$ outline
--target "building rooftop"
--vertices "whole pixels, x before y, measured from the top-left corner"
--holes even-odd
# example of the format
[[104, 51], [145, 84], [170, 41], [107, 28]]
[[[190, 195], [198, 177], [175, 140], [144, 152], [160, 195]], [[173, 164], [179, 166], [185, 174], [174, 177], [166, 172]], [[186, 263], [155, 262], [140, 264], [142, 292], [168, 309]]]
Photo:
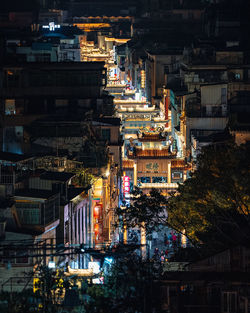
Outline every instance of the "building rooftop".
[[53, 191], [44, 190], [34, 189], [20, 189], [15, 191], [15, 196], [18, 197], [36, 198], [40, 199], [44, 199], [44, 200], [48, 199], [54, 195], [58, 194], [57, 193]]
[[70, 199], [71, 200], [80, 195], [82, 196], [86, 196], [87, 198], [87, 189], [86, 189], [82, 187], [71, 187], [70, 189], [69, 187], [68, 194], [68, 199]]
[[2, 67], [6, 68], [13, 67], [32, 69], [36, 69], [51, 70], [55, 69], [55, 70], [59, 69], [72, 70], [99, 70], [103, 68], [104, 68], [105, 62], [102, 61], [98, 62], [77, 62], [74, 61], [70, 62], [56, 62], [46, 63], [42, 62], [42, 63], [35, 62], [31, 62], [23, 64], [20, 67], [20, 64], [6, 64]]
[[50, 171], [52, 172], [45, 172], [42, 174], [41, 174], [40, 178], [46, 180], [51, 180], [56, 181], [65, 182], [72, 178], [75, 174], [74, 173], [62, 172], [54, 172]]
[[16, 162], [27, 160], [31, 158], [33, 158], [29, 155], [21, 154], [17, 154], [13, 153], [0, 151], [0, 162], [3, 161], [7, 161], [15, 163]]
[[123, 160], [122, 163], [122, 168], [125, 169], [133, 169], [134, 167], [134, 161], [130, 160]]

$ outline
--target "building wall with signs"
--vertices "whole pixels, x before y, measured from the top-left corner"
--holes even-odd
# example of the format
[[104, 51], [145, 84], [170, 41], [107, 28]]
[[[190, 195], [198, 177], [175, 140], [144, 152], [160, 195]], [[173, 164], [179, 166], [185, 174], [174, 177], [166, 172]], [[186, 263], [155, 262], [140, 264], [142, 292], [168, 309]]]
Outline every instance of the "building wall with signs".
[[180, 183], [185, 180], [186, 170], [182, 167], [177, 167], [173, 164], [171, 164], [173, 160], [169, 159], [137, 159], [137, 182], [140, 187], [140, 183], [150, 183], [157, 184], [164, 183], [162, 184], [171, 183]]
[[137, 178], [138, 182], [151, 183], [155, 182], [156, 183], [166, 183], [170, 182], [169, 175], [171, 160], [159, 159], [138, 159], [137, 162]]

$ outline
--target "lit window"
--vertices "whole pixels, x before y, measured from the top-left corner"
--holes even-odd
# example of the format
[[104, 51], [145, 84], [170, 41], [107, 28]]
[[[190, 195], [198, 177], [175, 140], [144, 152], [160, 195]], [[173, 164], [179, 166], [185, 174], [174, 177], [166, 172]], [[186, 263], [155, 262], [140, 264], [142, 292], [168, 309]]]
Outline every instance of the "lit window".
[[167, 183], [167, 177], [152, 177], [152, 183]]
[[16, 113], [15, 103], [15, 99], [6, 99], [5, 102], [5, 115], [15, 115]]
[[172, 179], [175, 180], [182, 179], [183, 175], [182, 172], [172, 172]]

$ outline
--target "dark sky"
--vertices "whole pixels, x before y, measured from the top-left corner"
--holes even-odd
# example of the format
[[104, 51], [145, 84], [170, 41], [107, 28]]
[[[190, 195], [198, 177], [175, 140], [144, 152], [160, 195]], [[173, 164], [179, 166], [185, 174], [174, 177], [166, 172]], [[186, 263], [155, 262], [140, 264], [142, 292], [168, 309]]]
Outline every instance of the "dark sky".
[[17, 11], [29, 11], [34, 9], [38, 7], [36, 0], [0, 0], [0, 12]]
[[[17, 11], [29, 11], [35, 9], [39, 7], [39, 0], [0, 0], [0, 12]], [[105, 1], [110, 2], [115, 2], [122, 3], [126, 5], [132, 0], [97, 0], [95, 1], [104, 2], [105, 4]], [[55, 2], [64, 4], [70, 1], [68, 0], [45, 0], [46, 3], [50, 3], [52, 4]], [[87, 2], [92, 1], [90, 0], [86, 0]], [[77, 0], [81, 3], [81, 0]], [[82, 3], [86, 1], [82, 0]], [[139, 1], [141, 0], [137, 0], [137, 2]], [[94, 2], [95, 0], [92, 0]]]

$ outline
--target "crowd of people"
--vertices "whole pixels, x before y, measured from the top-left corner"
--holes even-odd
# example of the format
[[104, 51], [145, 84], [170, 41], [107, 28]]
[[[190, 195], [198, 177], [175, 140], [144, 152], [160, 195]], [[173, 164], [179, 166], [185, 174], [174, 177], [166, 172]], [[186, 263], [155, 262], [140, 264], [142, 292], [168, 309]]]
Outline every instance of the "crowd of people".
[[[178, 235], [173, 231], [172, 230], [169, 234], [165, 233], [164, 234], [164, 245], [163, 245], [165, 249], [159, 249], [157, 246], [154, 250], [154, 252], [153, 259], [159, 261], [163, 262], [168, 261], [169, 257], [175, 252], [178, 246], [180, 246], [180, 237], [179, 233]], [[158, 239], [157, 242], [155, 239], [155, 243], [157, 243]]]

